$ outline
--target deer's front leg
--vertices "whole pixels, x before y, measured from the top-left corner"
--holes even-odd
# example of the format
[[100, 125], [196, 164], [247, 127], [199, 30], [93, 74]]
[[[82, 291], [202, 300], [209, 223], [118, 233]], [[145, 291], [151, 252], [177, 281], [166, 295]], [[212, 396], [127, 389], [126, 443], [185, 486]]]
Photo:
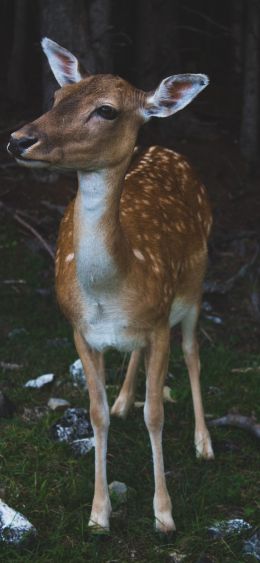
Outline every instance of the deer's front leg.
[[82, 362], [87, 377], [90, 400], [90, 417], [93, 428], [95, 441], [95, 490], [91, 513], [89, 522], [89, 526], [107, 530], [109, 530], [109, 518], [111, 511], [111, 506], [108, 489], [106, 467], [107, 440], [109, 424], [109, 411], [106, 394], [105, 386], [105, 382], [102, 353], [91, 350], [80, 334], [77, 331], [74, 336], [76, 347]]
[[155, 488], [154, 501], [155, 526], [158, 531], [166, 533], [175, 530], [175, 525], [172, 517], [171, 508], [171, 501], [167, 490], [164, 471], [164, 466], [162, 446], [162, 433], [164, 420], [163, 397], [163, 386], [167, 370], [169, 353], [169, 327], [158, 329], [153, 333], [150, 344], [146, 352], [146, 368], [147, 372], [146, 389], [146, 397], [144, 409], [144, 416], [146, 425], [149, 433], [153, 456]]

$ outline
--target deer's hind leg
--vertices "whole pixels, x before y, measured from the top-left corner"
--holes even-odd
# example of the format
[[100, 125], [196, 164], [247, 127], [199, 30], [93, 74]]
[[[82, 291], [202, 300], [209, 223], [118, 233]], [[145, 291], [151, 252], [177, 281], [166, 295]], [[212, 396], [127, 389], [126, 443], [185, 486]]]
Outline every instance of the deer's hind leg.
[[131, 354], [125, 379], [119, 395], [111, 409], [111, 414], [124, 418], [127, 414], [134, 401], [136, 384], [138, 369], [142, 353], [142, 349], [135, 349]]
[[200, 366], [199, 349], [196, 334], [196, 328], [199, 312], [199, 308], [197, 305], [193, 305], [184, 318], [182, 322], [182, 346], [186, 365], [188, 370], [191, 387], [195, 420], [195, 444], [196, 454], [198, 458], [210, 459], [214, 459], [214, 453], [212, 447], [210, 435], [205, 422], [204, 412], [202, 400], [200, 381]]

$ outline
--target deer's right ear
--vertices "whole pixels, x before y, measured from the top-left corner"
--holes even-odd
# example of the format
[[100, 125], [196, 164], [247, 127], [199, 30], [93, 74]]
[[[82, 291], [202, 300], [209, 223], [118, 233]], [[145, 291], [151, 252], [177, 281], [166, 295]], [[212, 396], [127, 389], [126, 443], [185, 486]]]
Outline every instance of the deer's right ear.
[[42, 39], [41, 44], [44, 52], [47, 57], [49, 64], [54, 75], [57, 81], [61, 87], [67, 84], [70, 84], [81, 81], [85, 76], [80, 72], [79, 67], [79, 63], [76, 57], [69, 51], [50, 39], [46, 37]]
[[182, 109], [187, 105], [208, 85], [209, 81], [208, 77], [203, 74], [180, 74], [167, 77], [161, 82], [155, 91], [146, 94], [145, 106], [142, 113], [147, 121], [151, 117], [165, 117], [170, 116]]

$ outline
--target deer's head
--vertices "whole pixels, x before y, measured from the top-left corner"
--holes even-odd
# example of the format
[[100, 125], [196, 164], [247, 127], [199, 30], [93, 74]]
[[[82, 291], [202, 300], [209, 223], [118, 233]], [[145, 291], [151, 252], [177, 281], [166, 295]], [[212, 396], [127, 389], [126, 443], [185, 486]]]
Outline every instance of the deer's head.
[[167, 117], [185, 107], [201, 91], [208, 85], [208, 77], [202, 74], [187, 74], [171, 76], [163, 80], [155, 91], [147, 93], [132, 86], [120, 77], [111, 75], [89, 75], [81, 73], [77, 59], [73, 54], [48, 38], [44, 38], [41, 43], [54, 75], [61, 88], [56, 91], [53, 107], [39, 118], [23, 127], [11, 135], [7, 148], [20, 164], [31, 167], [54, 167], [81, 170], [97, 170], [112, 167], [129, 159], [134, 147], [138, 131], [141, 125], [152, 117]]

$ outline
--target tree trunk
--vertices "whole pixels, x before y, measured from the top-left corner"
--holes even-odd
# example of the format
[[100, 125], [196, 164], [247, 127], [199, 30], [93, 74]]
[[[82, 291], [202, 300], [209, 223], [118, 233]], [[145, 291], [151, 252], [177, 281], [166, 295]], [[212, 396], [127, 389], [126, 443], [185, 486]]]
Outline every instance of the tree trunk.
[[136, 17], [137, 21], [137, 61], [139, 80], [138, 86], [146, 90], [154, 89], [157, 85], [160, 79], [168, 75], [176, 73], [179, 65], [179, 56], [177, 24], [177, 11], [178, 3], [174, 0], [139, 0], [137, 3], [138, 9]]
[[260, 15], [260, 7], [259, 0], [248, 0], [248, 7], [245, 52], [244, 85], [244, 91], [242, 117], [240, 143], [241, 153], [249, 163], [254, 163], [259, 156], [259, 138], [258, 134], [259, 124], [259, 41]]
[[27, 2], [23, 2], [16, 0], [15, 6], [13, 42], [10, 59], [7, 81], [9, 97], [13, 101], [23, 103], [26, 99], [27, 90], [25, 77], [26, 75], [25, 71], [26, 57], [26, 37], [27, 19], [28, 15], [27, 10], [28, 5]]
[[[109, 71], [111, 67], [111, 56], [109, 30], [110, 8], [110, 0], [69, 0], [41, 0], [41, 27], [42, 35], [50, 38], [56, 41], [76, 55], [83, 67], [92, 73]], [[44, 61], [43, 72], [43, 101], [44, 109], [47, 109], [50, 104], [50, 97], [52, 100], [54, 90], [57, 89], [57, 83], [52, 77], [46, 61]]]
[[242, 71], [242, 63], [243, 41], [243, 11], [244, 5], [243, 0], [232, 0], [231, 11], [231, 18], [232, 16], [231, 24], [232, 46], [232, 58], [231, 63], [234, 74], [240, 77]]
[[91, 0], [89, 8], [90, 28], [91, 46], [94, 56], [95, 71], [99, 73], [109, 73], [113, 72], [113, 62], [111, 44], [110, 22], [111, 14], [111, 9], [110, 0]]

